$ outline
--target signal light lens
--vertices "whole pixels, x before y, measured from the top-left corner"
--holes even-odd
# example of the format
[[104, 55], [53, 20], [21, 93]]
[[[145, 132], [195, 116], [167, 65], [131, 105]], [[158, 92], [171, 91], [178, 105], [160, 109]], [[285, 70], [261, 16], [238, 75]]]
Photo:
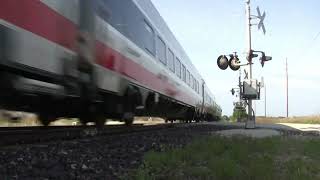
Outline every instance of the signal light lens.
[[225, 70], [227, 69], [229, 65], [228, 58], [224, 55], [220, 55], [217, 60], [217, 64], [220, 69]]
[[234, 71], [236, 71], [240, 69], [240, 63], [239, 59], [235, 56], [233, 57], [229, 60], [229, 64], [230, 68]]

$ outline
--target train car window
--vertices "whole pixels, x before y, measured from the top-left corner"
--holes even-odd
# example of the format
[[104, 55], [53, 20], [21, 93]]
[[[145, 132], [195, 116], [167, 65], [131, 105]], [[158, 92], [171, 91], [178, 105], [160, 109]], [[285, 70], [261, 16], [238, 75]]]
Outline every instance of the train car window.
[[195, 89], [194, 77], [192, 75], [192, 89]]
[[187, 80], [187, 83], [190, 87], [190, 73], [188, 69], [187, 71], [187, 78], [186, 76]]
[[177, 57], [176, 59], [175, 68], [176, 74], [180, 79], [181, 77], [181, 62]]
[[109, 21], [111, 17], [111, 12], [112, 12], [107, 3], [105, 0], [96, 0], [95, 2], [94, 0], [95, 6], [95, 10], [98, 16], [105, 20], [105, 21], [109, 22]]
[[197, 80], [196, 81], [196, 92], [199, 93], [199, 84]]
[[197, 84], [197, 80], [195, 80], [195, 88], [196, 94], [198, 92], [197, 88], [198, 88]]
[[175, 72], [175, 65], [174, 58], [174, 54], [169, 48], [168, 51], [168, 65], [169, 69], [173, 72]]
[[190, 86], [193, 90], [194, 88], [194, 79], [193, 75], [191, 75], [190, 82]]
[[163, 63], [165, 65], [167, 65], [166, 52], [166, 46], [163, 40], [158, 36], [157, 39], [156, 46], [156, 50], [158, 58], [162, 64]]
[[195, 90], [198, 94], [198, 83], [196, 79], [195, 82]]
[[182, 63], [182, 79], [185, 83], [186, 81], [186, 69], [184, 65]]
[[144, 27], [145, 31], [144, 36], [144, 45], [146, 50], [153, 55], [155, 55], [155, 49], [154, 45], [155, 47], [154, 38], [154, 31], [151, 26], [148, 22], [144, 21]]

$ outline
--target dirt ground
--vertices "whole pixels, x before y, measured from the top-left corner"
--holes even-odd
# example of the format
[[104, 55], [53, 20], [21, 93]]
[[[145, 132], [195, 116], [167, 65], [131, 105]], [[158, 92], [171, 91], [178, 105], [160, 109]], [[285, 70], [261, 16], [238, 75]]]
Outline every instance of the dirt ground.
[[313, 115], [311, 116], [303, 116], [295, 117], [295, 116], [287, 118], [283, 117], [256, 117], [256, 122], [261, 123], [290, 123], [307, 124], [320, 124], [320, 115]]

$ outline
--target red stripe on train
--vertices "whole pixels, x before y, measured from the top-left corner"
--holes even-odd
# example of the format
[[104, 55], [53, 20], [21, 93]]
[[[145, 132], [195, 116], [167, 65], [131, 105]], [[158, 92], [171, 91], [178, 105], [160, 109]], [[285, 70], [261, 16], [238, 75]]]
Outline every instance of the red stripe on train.
[[142, 66], [138, 64], [124, 56], [120, 53], [98, 41], [96, 47], [97, 59], [97, 63], [107, 68], [122, 74], [135, 80], [141, 83], [158, 91], [163, 92], [168, 95], [176, 98], [188, 103], [193, 103], [192, 99], [186, 94], [177, 92], [176, 88], [170, 83], [166, 79], [164, 74], [160, 75], [156, 75], [153, 73], [147, 70]]
[[57, 12], [50, 8], [39, 0], [1, 0], [0, 13], [0, 18], [40, 36], [45, 38], [62, 46], [69, 49], [74, 50], [75, 39], [77, 30], [75, 25], [71, 21], [57, 13]]
[[[42, 37], [58, 44], [68, 49], [73, 50], [75, 49], [75, 40], [77, 32], [77, 29], [75, 24], [46, 5], [38, 0], [1, 0], [0, 13], [0, 18], [5, 20], [19, 27], [29, 31]], [[154, 74], [146, 69], [142, 66], [127, 58], [115, 50], [102, 43], [97, 41], [96, 49], [97, 57], [97, 63], [108, 69], [112, 70], [131, 78], [146, 86], [166, 94], [186, 103], [194, 104], [194, 99], [184, 92], [177, 92], [176, 88], [170, 83], [165, 80], [159, 75]]]

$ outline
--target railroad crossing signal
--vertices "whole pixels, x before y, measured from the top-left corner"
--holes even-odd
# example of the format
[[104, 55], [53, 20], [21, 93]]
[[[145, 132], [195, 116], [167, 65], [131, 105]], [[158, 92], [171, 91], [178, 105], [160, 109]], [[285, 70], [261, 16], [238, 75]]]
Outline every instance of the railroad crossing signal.
[[[245, 66], [253, 64], [254, 63], [250, 62], [246, 64], [241, 64], [241, 63], [236, 52], [233, 53], [235, 54], [230, 54], [229, 56], [230, 58], [228, 59], [227, 55], [220, 55], [217, 60], [217, 64], [218, 66], [221, 70], [225, 70], [229, 67], [234, 71], [235, 71], [239, 70], [241, 66]], [[266, 57], [265, 52], [261, 51], [250, 50], [250, 53], [248, 59], [252, 60], [254, 58], [258, 57], [259, 55], [255, 53], [261, 53], [260, 62], [263, 68], [265, 62], [268, 61], [272, 60], [272, 58], [271, 56], [267, 56]], [[246, 74], [245, 79], [248, 79], [248, 75], [246, 71]]]
[[235, 54], [231, 54], [229, 55], [230, 59], [228, 59], [226, 55], [220, 55], [217, 60], [217, 64], [218, 66], [221, 70], [225, 70], [229, 67], [234, 71], [235, 71], [239, 70], [241, 65], [240, 66], [240, 61], [236, 52], [233, 53]]
[[224, 55], [220, 55], [217, 60], [217, 64], [220, 69], [222, 70], [226, 70], [227, 69], [229, 65], [228, 58]]
[[240, 61], [237, 55], [236, 54], [235, 52], [233, 56], [233, 54], [230, 54], [229, 66], [231, 70], [232, 69], [234, 71], [236, 71], [240, 69]]
[[261, 55], [260, 60], [259, 58], [262, 67], [264, 67], [264, 63], [267, 61], [273, 60], [272, 59], [272, 57], [270, 56], [266, 56], [265, 53], [266, 52], [260, 51], [251, 50], [249, 55], [249, 59], [253, 60], [251, 59], [258, 57], [258, 54], [254, 54], [257, 53], [261, 53]]
[[264, 67], [264, 63], [267, 61], [273, 60], [271, 59], [273, 58], [269, 56], [265, 56], [264, 52], [262, 56], [260, 59], [260, 60], [262, 67]]
[[262, 28], [264, 35], [266, 32], [266, 30], [264, 25], [264, 21], [266, 14], [267, 13], [263, 12], [262, 16], [259, 8], [259, 6], [256, 8], [257, 10], [258, 15], [255, 17], [258, 18], [260, 20], [258, 24], [258, 30], [260, 30]]
[[[247, 37], [248, 43], [248, 52], [247, 57], [248, 63], [244, 64], [240, 64], [240, 61], [234, 52], [234, 56], [229, 55], [230, 57], [230, 61], [226, 55], [222, 55], [218, 57], [217, 62], [219, 69], [226, 70], [230, 65], [230, 69], [235, 70], [233, 71], [239, 70], [241, 66], [245, 66], [249, 65], [249, 73], [245, 71], [245, 80], [242, 86], [243, 90], [240, 89], [240, 97], [241, 97], [248, 101], [248, 118], [245, 127], [250, 129], [255, 127], [255, 116], [254, 112], [252, 108], [252, 100], [256, 100], [260, 98], [260, 86], [257, 81], [258, 80], [253, 80], [252, 73], [252, 62], [253, 58], [259, 57], [257, 56], [259, 55], [254, 53], [261, 53], [260, 62], [263, 68], [265, 61], [269, 61], [273, 58], [269, 56], [265, 56], [265, 53], [262, 51], [256, 51], [252, 50], [251, 33], [251, 26], [256, 25], [258, 26], [258, 30], [262, 29], [262, 30], [265, 35], [266, 31], [264, 24], [264, 20], [267, 14], [264, 12], [261, 14], [259, 7], [256, 8], [257, 12], [257, 15], [251, 15], [250, 0], [245, 0], [246, 6], [246, 13], [247, 27], [248, 25], [247, 31], [248, 39]], [[252, 24], [251, 21], [253, 19], [257, 19], [260, 21], [256, 24]], [[232, 89], [230, 93], [234, 94], [234, 89]]]
[[236, 94], [235, 93], [235, 89], [233, 87], [231, 90], [232, 95]]
[[248, 79], [248, 73], [244, 68], [244, 72], [245, 74], [244, 79]]

